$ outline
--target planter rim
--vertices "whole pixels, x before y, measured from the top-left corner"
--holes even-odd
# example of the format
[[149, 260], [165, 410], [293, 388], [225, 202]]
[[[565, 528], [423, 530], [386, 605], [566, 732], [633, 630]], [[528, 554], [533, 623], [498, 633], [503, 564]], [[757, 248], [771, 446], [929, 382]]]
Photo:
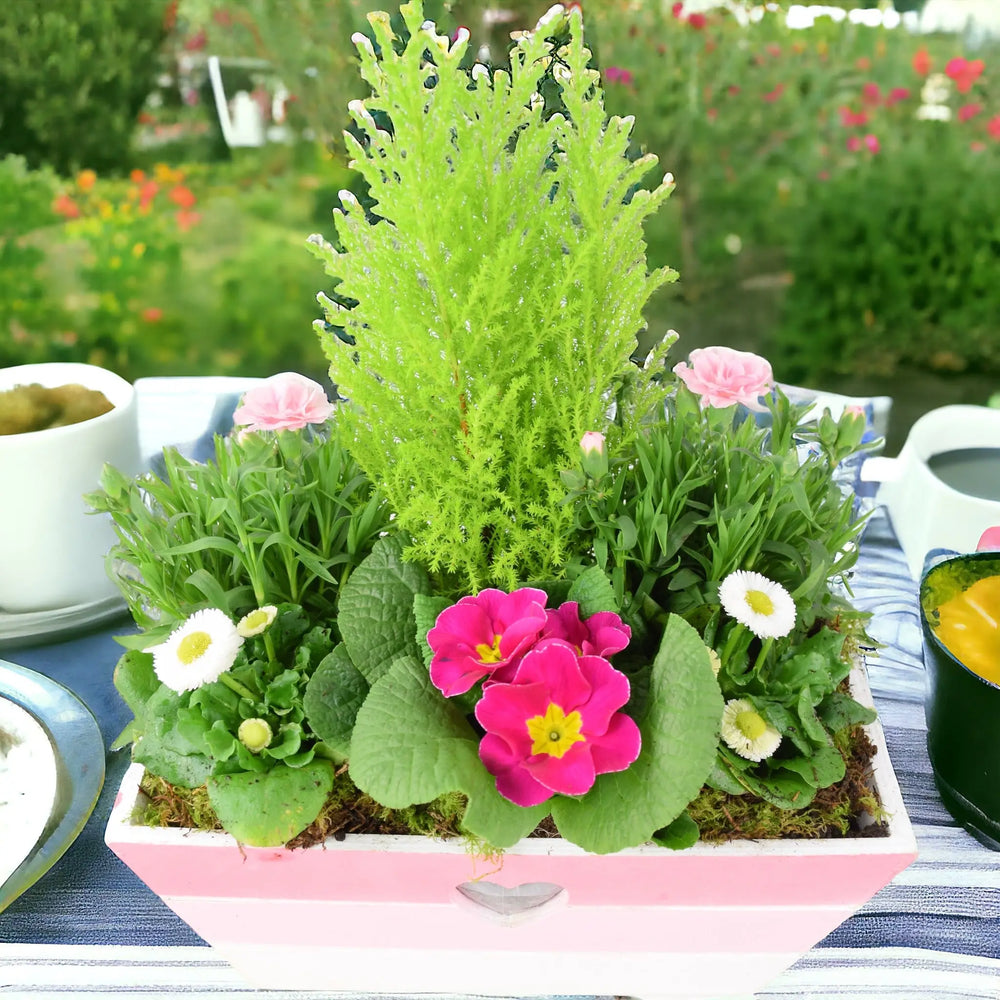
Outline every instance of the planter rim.
[[[873, 783], [888, 819], [888, 836], [803, 839], [734, 840], [720, 843], [700, 842], [680, 852], [648, 843], [606, 855], [596, 855], [560, 838], [525, 838], [503, 852], [506, 856], [585, 856], [609, 858], [644, 856], [678, 857], [803, 856], [870, 855], [917, 854], [916, 840], [889, 757], [882, 728], [878, 720], [863, 728], [876, 748], [872, 771]], [[186, 844], [230, 850], [238, 844], [229, 833], [146, 826], [132, 822], [144, 766], [133, 762], [125, 773], [106, 828], [106, 843], [153, 845]], [[465, 841], [440, 839], [416, 835], [348, 834], [342, 841], [330, 838], [320, 844], [296, 850], [374, 851], [419, 854], [468, 854]], [[860, 664], [851, 671], [852, 696], [861, 703], [873, 708], [871, 693], [864, 667]], [[242, 847], [243, 852], [263, 855], [286, 851], [287, 847]]]

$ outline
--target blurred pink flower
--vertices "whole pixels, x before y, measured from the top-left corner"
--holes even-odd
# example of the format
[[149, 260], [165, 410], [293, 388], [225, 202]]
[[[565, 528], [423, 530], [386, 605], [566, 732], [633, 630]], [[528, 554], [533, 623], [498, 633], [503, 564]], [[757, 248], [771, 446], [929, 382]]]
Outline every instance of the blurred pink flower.
[[877, 137], [871, 133], [864, 136], [864, 143], [870, 152], [874, 154], [878, 153], [880, 150], [880, 143]]
[[996, 140], [1000, 140], [1000, 115], [996, 115], [991, 118], [987, 124], [987, 130], [990, 136]]
[[689, 25], [696, 30], [701, 30], [706, 26], [707, 18], [705, 14], [698, 12], [690, 14], [687, 19]]
[[893, 87], [885, 101], [886, 106], [891, 106], [896, 103], [909, 99], [911, 91], [907, 88], [901, 87]]
[[320, 385], [314, 381], [296, 373], [287, 372], [274, 375], [248, 391], [233, 415], [234, 424], [244, 427], [250, 432], [259, 431], [301, 430], [310, 424], [324, 423], [331, 415], [333, 408]]
[[881, 93], [879, 85], [873, 82], [867, 82], [862, 89], [862, 99], [865, 104], [874, 105], [880, 104], [881, 99]]
[[626, 86], [631, 85], [633, 81], [633, 76], [630, 71], [614, 66], [610, 66], [605, 71], [604, 76], [607, 83], [619, 83]]
[[860, 137], [855, 135], [853, 135], [847, 138], [846, 145], [847, 149], [851, 152], [857, 152], [861, 150], [862, 146], [862, 141]]
[[945, 74], [953, 80], [959, 93], [967, 93], [986, 67], [982, 60], [969, 60], [959, 57], [951, 60], [946, 64]]
[[981, 113], [983, 109], [983, 105], [976, 103], [970, 103], [959, 108], [957, 112], [957, 117], [960, 122], [965, 122], [975, 117]]
[[489, 684], [475, 710], [476, 719], [487, 732], [480, 743], [479, 755], [488, 771], [495, 777], [498, 792], [516, 804], [528, 807], [547, 801], [554, 793], [576, 796], [589, 792], [598, 774], [624, 770], [638, 758], [641, 747], [640, 731], [632, 718], [620, 711], [631, 694], [628, 679], [601, 656], [578, 656], [568, 643], [552, 639], [527, 653], [517, 670], [512, 683]]
[[566, 641], [582, 654], [599, 656], [607, 658], [627, 647], [631, 637], [631, 630], [618, 615], [612, 612], [598, 612], [585, 619], [580, 618], [578, 602], [565, 602], [557, 609], [546, 610], [546, 622], [539, 640], [556, 639]]
[[497, 589], [484, 589], [478, 595], [464, 597], [441, 613], [426, 637], [433, 654], [430, 669], [431, 682], [447, 697], [465, 693], [478, 681], [487, 677], [492, 681], [509, 680], [524, 654], [533, 646], [546, 622], [545, 604], [547, 597], [544, 591], [532, 588], [522, 588], [508, 594]]
[[868, 115], [866, 111], [855, 112], [848, 106], [843, 106], [838, 109], [842, 125], [845, 127], [862, 126], [868, 123]]
[[772, 103], [778, 100], [783, 94], [786, 86], [782, 83], [778, 83], [773, 90], [762, 95], [762, 100], [769, 103]]
[[753, 410], [763, 410], [758, 398], [768, 392], [773, 382], [772, 368], [767, 360], [753, 353], [740, 351], [722, 346], [694, 349], [689, 356], [689, 363], [678, 363], [672, 370], [684, 382], [688, 389], [700, 397], [702, 407], [724, 408], [739, 402]]

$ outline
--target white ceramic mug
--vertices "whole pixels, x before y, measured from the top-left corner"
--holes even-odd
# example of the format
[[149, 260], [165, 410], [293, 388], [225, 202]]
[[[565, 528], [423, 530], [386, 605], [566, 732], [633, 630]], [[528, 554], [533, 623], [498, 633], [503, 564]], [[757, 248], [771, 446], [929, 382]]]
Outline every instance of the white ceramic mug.
[[897, 458], [871, 458], [862, 469], [862, 479], [881, 482], [876, 500], [886, 507], [895, 533], [914, 579], [920, 578], [926, 553], [935, 549], [944, 549], [959, 553], [975, 552], [982, 531], [1000, 523], [1000, 502], [963, 493], [946, 484], [931, 471], [927, 461], [934, 455], [960, 449], [1000, 447], [1000, 409], [971, 405], [949, 405], [929, 411], [914, 423]]
[[118, 591], [105, 571], [105, 558], [116, 537], [108, 517], [90, 512], [82, 496], [98, 489], [103, 465], [108, 462], [130, 477], [140, 471], [136, 396], [133, 386], [114, 373], [95, 366], [75, 363], [44, 363], [0, 369], [0, 391], [34, 383], [49, 387], [74, 384], [101, 391], [114, 406], [109, 412], [76, 424], [20, 434], [0, 435], [0, 611], [18, 613], [62, 609], [110, 598]]

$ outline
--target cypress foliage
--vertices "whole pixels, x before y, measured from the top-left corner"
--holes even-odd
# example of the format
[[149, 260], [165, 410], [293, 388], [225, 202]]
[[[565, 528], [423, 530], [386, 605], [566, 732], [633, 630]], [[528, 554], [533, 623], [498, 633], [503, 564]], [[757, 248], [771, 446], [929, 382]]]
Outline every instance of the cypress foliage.
[[347, 146], [375, 201], [367, 213], [346, 191], [336, 221], [340, 249], [314, 236], [311, 247], [337, 282], [337, 299], [358, 304], [345, 308], [320, 295], [329, 322], [317, 324], [334, 382], [348, 401], [337, 418], [351, 452], [384, 493], [413, 544], [408, 553], [433, 572], [454, 574], [458, 587], [515, 586], [519, 581], [559, 576], [567, 557], [573, 517], [559, 473], [579, 463], [579, 439], [586, 430], [607, 430], [609, 407], [623, 392], [658, 394], [658, 387], [631, 362], [648, 296], [675, 273], [665, 268], [647, 274], [642, 224], [673, 189], [669, 176], [651, 191], [638, 186], [656, 158], [628, 159], [631, 118], [607, 118], [578, 12], [553, 8], [533, 31], [516, 38], [509, 72], [461, 68], [469, 37], [463, 28], [452, 43], [423, 18], [422, 4], [416, 0], [400, 10], [410, 37], [397, 38], [386, 14], [370, 15], [375, 40], [354, 36], [371, 96], [349, 106], [361, 138], [345, 132]]

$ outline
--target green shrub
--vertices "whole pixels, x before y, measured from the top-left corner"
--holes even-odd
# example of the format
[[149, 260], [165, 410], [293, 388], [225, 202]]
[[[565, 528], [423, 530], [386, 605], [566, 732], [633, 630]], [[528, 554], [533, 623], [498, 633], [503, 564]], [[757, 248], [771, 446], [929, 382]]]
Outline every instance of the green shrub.
[[925, 122], [927, 143], [868, 158], [813, 188], [788, 254], [794, 280], [786, 295], [783, 321], [769, 349], [769, 356], [781, 360], [781, 378], [810, 380], [831, 372], [889, 374], [902, 364], [949, 370], [977, 367], [1000, 372], [1000, 285], [997, 281], [997, 260], [1000, 253], [1000, 191], [995, 183], [996, 159], [993, 149], [970, 152], [948, 122]]
[[34, 165], [48, 164], [65, 174], [84, 166], [99, 170], [120, 169], [126, 162], [137, 114], [152, 85], [157, 69], [156, 55], [163, 38], [163, 22], [168, 0], [17, 0], [0, 5], [0, 155], [17, 152]]

